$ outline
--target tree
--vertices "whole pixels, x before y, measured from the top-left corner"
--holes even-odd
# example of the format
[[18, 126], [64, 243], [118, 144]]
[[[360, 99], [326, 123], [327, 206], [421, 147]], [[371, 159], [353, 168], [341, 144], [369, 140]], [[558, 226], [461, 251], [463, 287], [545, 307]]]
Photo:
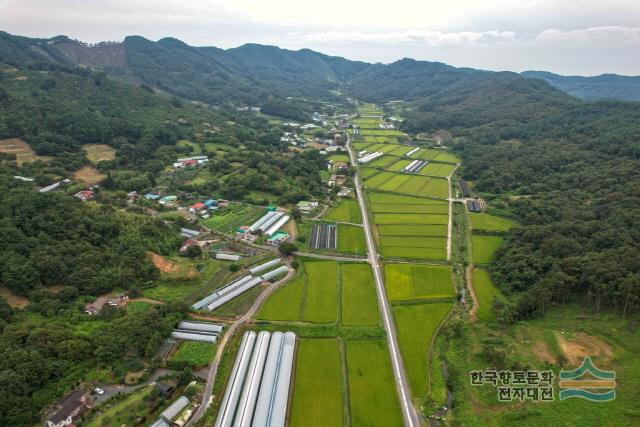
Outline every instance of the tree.
[[298, 247], [294, 244], [290, 242], [284, 242], [280, 244], [278, 248], [281, 254], [288, 256], [292, 254], [297, 251], [298, 251]]

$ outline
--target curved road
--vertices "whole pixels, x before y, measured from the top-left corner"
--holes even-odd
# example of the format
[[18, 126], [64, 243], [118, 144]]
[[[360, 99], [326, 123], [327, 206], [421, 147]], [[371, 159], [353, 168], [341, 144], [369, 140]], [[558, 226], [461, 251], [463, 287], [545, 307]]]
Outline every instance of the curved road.
[[209, 369], [205, 390], [202, 401], [195, 413], [185, 425], [185, 427], [189, 427], [194, 425], [199, 421], [206, 411], [209, 406], [213, 390], [213, 386], [216, 376], [226, 345], [235, 332], [238, 327], [251, 319], [251, 318], [270, 294], [281, 285], [291, 279], [295, 271], [289, 267], [289, 270], [286, 276], [272, 285], [267, 285], [266, 289], [261, 293], [248, 311], [242, 316], [233, 322], [224, 334], [219, 342], [215, 357]]
[[[363, 195], [362, 184], [360, 176], [359, 168], [356, 167], [356, 171], [354, 179], [358, 201], [360, 206], [368, 251], [368, 261], [372, 268], [374, 275], [378, 297], [379, 304], [382, 315], [384, 327], [387, 333], [387, 339], [396, 385], [400, 400], [405, 426], [410, 427], [419, 427], [421, 424], [420, 418], [411, 400], [411, 396], [410, 389], [399, 348], [395, 326], [393, 322], [388, 301], [386, 295], [376, 247], [373, 239]], [[357, 165], [351, 144], [351, 139], [347, 132], [348, 137], [347, 144], [349, 154], [353, 167]]]

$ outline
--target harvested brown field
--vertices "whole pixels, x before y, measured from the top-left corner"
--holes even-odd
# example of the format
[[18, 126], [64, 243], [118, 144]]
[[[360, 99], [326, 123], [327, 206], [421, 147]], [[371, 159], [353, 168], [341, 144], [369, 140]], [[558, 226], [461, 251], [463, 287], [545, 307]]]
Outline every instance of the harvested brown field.
[[77, 181], [92, 185], [96, 184], [103, 180], [106, 176], [98, 171], [98, 170], [91, 166], [85, 166], [74, 173], [74, 179]]
[[0, 153], [6, 153], [15, 154], [18, 165], [29, 162], [33, 162], [37, 160], [41, 160], [45, 161], [50, 159], [49, 157], [36, 155], [27, 142], [19, 138], [9, 138], [0, 140]]
[[115, 159], [116, 151], [115, 149], [107, 145], [103, 144], [86, 144], [82, 146], [82, 147], [86, 154], [88, 160], [94, 164], [100, 161], [106, 161]]
[[30, 301], [25, 297], [14, 294], [12, 291], [5, 286], [0, 286], [0, 295], [12, 308], [16, 308], [21, 309], [29, 305]]

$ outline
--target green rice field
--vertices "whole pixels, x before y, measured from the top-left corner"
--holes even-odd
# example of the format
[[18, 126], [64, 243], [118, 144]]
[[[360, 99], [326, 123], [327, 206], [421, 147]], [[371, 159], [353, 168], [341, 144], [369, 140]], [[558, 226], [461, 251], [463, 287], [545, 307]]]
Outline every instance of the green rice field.
[[404, 195], [376, 192], [370, 192], [368, 195], [369, 202], [372, 204], [390, 204], [413, 205], [417, 204], [420, 205], [445, 205], [448, 203], [442, 200], [417, 197]]
[[447, 225], [417, 225], [413, 224], [409, 226], [405, 225], [378, 225], [377, 229], [380, 236], [447, 236]]
[[492, 307], [493, 307], [493, 300], [496, 299], [502, 302], [507, 302], [506, 298], [498, 288], [493, 283], [490, 276], [487, 271], [483, 269], [475, 268], [473, 272], [473, 286], [479, 305], [477, 312], [477, 317], [484, 321], [493, 321], [495, 317]]
[[448, 215], [444, 214], [424, 214], [414, 213], [410, 214], [390, 213], [380, 213], [378, 214], [374, 214], [374, 219], [376, 224], [423, 224], [427, 225], [429, 224], [444, 225], [448, 224]]
[[430, 298], [441, 298], [454, 297], [454, 291], [451, 267], [447, 266], [426, 265], [418, 264], [395, 264], [391, 263], [385, 265], [384, 271], [385, 277], [385, 285], [388, 297], [390, 301], [400, 301]]
[[346, 346], [348, 373], [348, 379], [351, 419], [351, 426], [401, 426], [403, 421], [388, 353], [386, 341], [382, 340], [352, 340], [346, 342]]
[[412, 175], [385, 171], [369, 178], [365, 178], [365, 186], [369, 189], [409, 194], [424, 197], [431, 197], [448, 198], [448, 182], [444, 179], [416, 175]]
[[427, 373], [429, 366], [428, 356], [430, 345], [436, 331], [452, 307], [452, 303], [423, 303], [425, 304], [394, 305], [392, 309], [397, 331], [400, 350], [402, 354], [405, 367], [414, 396], [420, 397], [428, 393]]
[[426, 248], [416, 247], [394, 246], [382, 246], [381, 249], [382, 255], [388, 258], [408, 258], [413, 259], [436, 260], [446, 260], [446, 247], [438, 248]]
[[286, 321], [299, 321], [301, 316], [301, 308], [302, 300], [305, 288], [305, 280], [304, 273], [299, 273], [295, 278], [275, 291], [263, 304], [256, 316], [259, 319], [263, 320]]
[[342, 324], [346, 326], [373, 326], [378, 325], [379, 321], [377, 298], [376, 291], [371, 268], [368, 264], [352, 263], [346, 263], [341, 265], [342, 305]]
[[304, 427], [318, 427], [333, 426], [338, 427], [343, 425], [343, 403], [341, 367], [338, 342], [336, 338], [327, 339], [299, 339], [298, 346], [295, 371], [296, 371], [291, 404], [290, 425]]
[[365, 237], [363, 228], [359, 226], [344, 224], [338, 224], [337, 229], [337, 252], [359, 255], [366, 255], [367, 251]]
[[489, 264], [494, 258], [495, 251], [500, 247], [503, 241], [503, 238], [498, 236], [474, 235], [472, 237], [472, 258], [474, 264]]
[[415, 153], [411, 155], [411, 157], [423, 160], [429, 160], [441, 162], [452, 163], [459, 163], [460, 159], [456, 156], [447, 151], [434, 149], [428, 149], [422, 148]]
[[432, 176], [446, 177], [450, 175], [455, 169], [454, 165], [446, 163], [439, 163], [429, 162], [425, 167], [420, 170], [419, 174], [427, 175]]
[[342, 222], [346, 222], [358, 224], [362, 223], [360, 208], [358, 202], [354, 199], [343, 199], [339, 204], [328, 211], [324, 218], [329, 221]]
[[306, 274], [306, 292], [302, 314], [302, 320], [306, 322], [319, 323], [332, 323], [336, 321], [337, 313], [337, 262], [333, 261], [324, 261], [320, 262], [305, 262], [304, 267]]
[[439, 204], [417, 205], [398, 204], [392, 203], [388, 203], [384, 204], [371, 204], [371, 211], [375, 213], [389, 213], [420, 214], [441, 214], [448, 215], [449, 206], [445, 203]]
[[485, 213], [470, 213], [469, 217], [471, 221], [472, 228], [475, 230], [505, 232], [516, 225], [515, 221]]

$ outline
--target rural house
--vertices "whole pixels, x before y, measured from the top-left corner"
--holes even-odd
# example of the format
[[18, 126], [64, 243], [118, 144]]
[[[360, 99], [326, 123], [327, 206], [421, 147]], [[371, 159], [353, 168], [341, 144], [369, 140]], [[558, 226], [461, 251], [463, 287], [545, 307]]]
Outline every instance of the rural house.
[[47, 427], [63, 427], [71, 425], [73, 423], [73, 419], [83, 412], [91, 407], [91, 402], [88, 396], [81, 390], [75, 390], [61, 399], [56, 406], [55, 412], [47, 421]]

